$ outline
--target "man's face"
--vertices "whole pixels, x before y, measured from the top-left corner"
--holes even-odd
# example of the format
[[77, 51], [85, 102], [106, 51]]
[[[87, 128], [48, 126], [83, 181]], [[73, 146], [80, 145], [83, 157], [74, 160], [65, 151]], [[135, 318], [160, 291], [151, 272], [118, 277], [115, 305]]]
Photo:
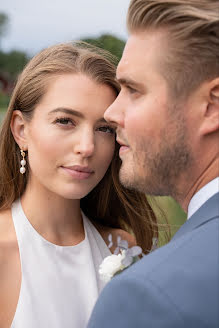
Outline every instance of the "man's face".
[[178, 176], [187, 168], [190, 158], [190, 153], [186, 138], [187, 132], [183, 109], [177, 104], [177, 100], [170, 99], [168, 89], [168, 85], [161, 73], [162, 57], [165, 57], [162, 35], [159, 33], [143, 33], [139, 32], [130, 36], [127, 43], [117, 71], [117, 77], [121, 84], [121, 92], [113, 104], [109, 107], [105, 113], [105, 119], [116, 123], [117, 127], [117, 141], [121, 144], [120, 155], [122, 162], [120, 173], [120, 180], [126, 187], [143, 191], [149, 194], [160, 195], [174, 195]]

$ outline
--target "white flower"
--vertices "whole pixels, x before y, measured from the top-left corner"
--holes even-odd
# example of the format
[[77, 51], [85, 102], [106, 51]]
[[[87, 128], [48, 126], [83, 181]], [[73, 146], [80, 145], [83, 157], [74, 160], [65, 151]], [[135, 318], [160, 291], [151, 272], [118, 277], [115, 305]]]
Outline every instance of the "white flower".
[[[110, 281], [112, 277], [119, 273], [140, 259], [138, 255], [142, 255], [142, 251], [141, 247], [137, 246], [134, 246], [130, 248], [128, 248], [128, 243], [126, 240], [122, 240], [120, 236], [118, 236], [117, 239], [117, 246], [114, 251], [114, 254], [105, 258], [99, 268], [99, 274], [102, 281], [108, 282]], [[109, 234], [108, 238], [109, 242], [108, 248], [111, 248], [113, 246], [112, 235], [113, 234]]]
[[115, 274], [116, 273], [124, 269], [126, 267], [122, 264], [122, 260], [126, 257], [125, 256], [126, 251], [124, 249], [121, 254], [120, 252], [118, 255], [112, 254], [112, 255], [105, 258], [101, 264], [99, 268], [99, 272], [100, 276], [103, 281], [108, 282]]

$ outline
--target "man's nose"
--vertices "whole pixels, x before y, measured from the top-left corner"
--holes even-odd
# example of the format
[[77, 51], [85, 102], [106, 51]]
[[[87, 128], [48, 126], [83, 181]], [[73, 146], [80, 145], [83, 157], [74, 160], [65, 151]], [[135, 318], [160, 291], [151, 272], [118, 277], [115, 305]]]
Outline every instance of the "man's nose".
[[93, 155], [95, 147], [94, 133], [93, 131], [89, 131], [86, 129], [84, 129], [82, 133], [79, 136], [78, 141], [74, 148], [76, 154], [80, 154], [83, 157], [90, 157]]
[[108, 108], [105, 112], [104, 115], [105, 120], [109, 122], [114, 124], [114, 125], [123, 127], [124, 125], [124, 114], [122, 102], [119, 94], [118, 96], [115, 100]]

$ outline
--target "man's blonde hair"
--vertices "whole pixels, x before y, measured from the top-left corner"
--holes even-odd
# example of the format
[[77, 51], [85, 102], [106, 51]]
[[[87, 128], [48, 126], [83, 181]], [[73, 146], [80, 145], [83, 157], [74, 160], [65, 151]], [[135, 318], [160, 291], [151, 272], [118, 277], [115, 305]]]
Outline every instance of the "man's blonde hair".
[[172, 93], [176, 96], [185, 96], [198, 87], [202, 82], [219, 77], [219, 0], [131, 0], [128, 12], [127, 23], [128, 29], [130, 33], [141, 31], [163, 31], [167, 36], [167, 45], [168, 49], [163, 52], [163, 69], [162, 73], [167, 80]]

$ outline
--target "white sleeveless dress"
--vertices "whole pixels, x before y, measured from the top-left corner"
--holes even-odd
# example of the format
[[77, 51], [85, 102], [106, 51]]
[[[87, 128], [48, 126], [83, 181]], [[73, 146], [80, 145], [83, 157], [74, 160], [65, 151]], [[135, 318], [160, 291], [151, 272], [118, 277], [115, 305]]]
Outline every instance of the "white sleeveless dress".
[[53, 244], [46, 240], [35, 230], [26, 217], [22, 208], [20, 200], [17, 200], [12, 207], [12, 215], [18, 242], [21, 264], [22, 278], [20, 294], [16, 311], [11, 328], [85, 328], [96, 300], [104, 284], [99, 278], [98, 269], [100, 264], [105, 257], [111, 254], [100, 234], [86, 216], [82, 212], [85, 235], [85, 239], [76, 246], [60, 246]]

